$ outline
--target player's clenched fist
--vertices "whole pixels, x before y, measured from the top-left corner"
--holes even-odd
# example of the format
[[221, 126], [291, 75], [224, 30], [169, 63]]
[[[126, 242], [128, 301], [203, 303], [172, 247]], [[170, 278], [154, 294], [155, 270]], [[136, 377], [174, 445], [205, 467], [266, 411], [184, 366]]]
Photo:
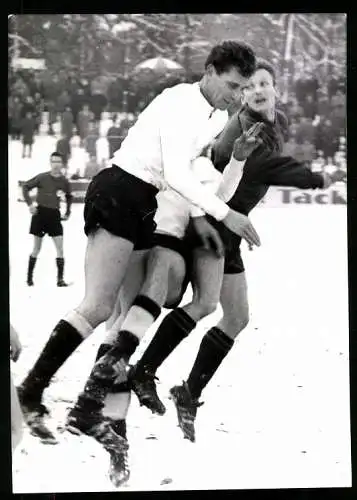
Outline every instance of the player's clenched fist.
[[260, 240], [259, 236], [251, 222], [248, 217], [244, 215], [234, 211], [230, 209], [226, 217], [222, 221], [230, 230], [243, 238], [247, 241], [249, 245], [254, 246], [252, 245], [260, 246]]
[[247, 159], [253, 151], [257, 148], [261, 141], [258, 136], [264, 124], [261, 122], [257, 122], [245, 132], [235, 141], [233, 149], [233, 156], [235, 160], [239, 161], [243, 161]]

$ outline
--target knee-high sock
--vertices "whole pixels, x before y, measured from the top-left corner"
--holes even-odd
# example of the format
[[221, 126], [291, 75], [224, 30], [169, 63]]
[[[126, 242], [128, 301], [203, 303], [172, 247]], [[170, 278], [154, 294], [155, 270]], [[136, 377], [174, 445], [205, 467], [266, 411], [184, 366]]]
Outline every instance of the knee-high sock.
[[196, 399], [200, 397], [203, 390], [211, 379], [235, 342], [217, 327], [213, 327], [206, 333], [201, 342], [199, 350], [195, 361], [187, 381], [188, 387], [192, 396]]
[[[160, 313], [161, 309], [154, 301], [144, 295], [139, 295], [135, 300], [119, 333], [116, 341], [109, 351], [96, 362], [82, 392], [79, 396], [78, 403], [81, 406], [86, 406], [88, 410], [99, 409], [103, 407], [105, 398], [110, 391], [114, 382], [118, 377], [119, 372], [123, 379], [119, 382], [126, 382], [127, 378], [125, 368], [131, 356], [135, 351], [140, 340], [152, 323], [156, 320]], [[132, 330], [124, 329], [128, 327]]]
[[159, 367], [170, 354], [180, 343], [196, 326], [196, 322], [181, 308], [177, 308], [168, 314], [161, 323], [155, 335], [138, 362], [136, 366], [136, 374], [146, 370], [154, 374]]
[[64, 258], [56, 258], [57, 272], [57, 281], [59, 281], [63, 280], [64, 276]]
[[29, 281], [33, 279], [33, 274], [37, 259], [36, 257], [30, 256], [29, 259], [28, 265], [27, 280]]
[[41, 397], [43, 391], [49, 384], [52, 377], [87, 336], [92, 333], [93, 329], [86, 319], [75, 311], [71, 311], [57, 324], [52, 332], [50, 337], [35, 364], [28, 374], [22, 385], [26, 392], [30, 395]]

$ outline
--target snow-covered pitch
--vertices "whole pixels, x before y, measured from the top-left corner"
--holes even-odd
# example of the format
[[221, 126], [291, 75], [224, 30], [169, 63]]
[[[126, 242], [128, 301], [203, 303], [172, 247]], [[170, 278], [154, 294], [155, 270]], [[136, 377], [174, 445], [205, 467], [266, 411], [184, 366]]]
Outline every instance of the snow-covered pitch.
[[[250, 215], [261, 237], [262, 247], [250, 252], [243, 246], [249, 290], [250, 321], [203, 395], [205, 403], [198, 411], [196, 444], [184, 440], [177, 425], [173, 404], [167, 399], [169, 387], [187, 377], [204, 332], [219, 318], [220, 310], [211, 315], [179, 347], [158, 371], [160, 382], [158, 389], [168, 409], [164, 417], [152, 416], [148, 410], [140, 408], [134, 395], [128, 417], [128, 433], [130, 444], [131, 478], [123, 490], [239, 489], [343, 487], [351, 486], [349, 375], [347, 240], [346, 206], [294, 205], [280, 208], [258, 207]], [[27, 263], [32, 243], [29, 231], [30, 217], [26, 204], [17, 202], [17, 182], [48, 168], [48, 157], [54, 145], [53, 138], [41, 137], [36, 141], [32, 160], [22, 160], [20, 143], [9, 142], [10, 270], [11, 321], [19, 333], [24, 347], [20, 360], [10, 366], [16, 383], [20, 382], [37, 357], [54, 326], [64, 313], [79, 303], [83, 294], [83, 259], [86, 242], [82, 227], [82, 205], [73, 205], [72, 217], [65, 224], [64, 242], [66, 263], [65, 278], [74, 284], [67, 288], [56, 288], [55, 249], [50, 239], [46, 237], [34, 274], [35, 287], [29, 289], [25, 284]], [[50, 492], [90, 492], [115, 490], [107, 476], [108, 454], [91, 438], [59, 434], [59, 445], [45, 446], [25, 431], [25, 437], [13, 455], [13, 489], [15, 493]], [[89, 373], [104, 332], [103, 325], [87, 340], [58, 373], [44, 398], [53, 413], [49, 425], [54, 429], [64, 421], [67, 409], [75, 399]], [[145, 338], [136, 356], [140, 354], [152, 337], [152, 329]]]

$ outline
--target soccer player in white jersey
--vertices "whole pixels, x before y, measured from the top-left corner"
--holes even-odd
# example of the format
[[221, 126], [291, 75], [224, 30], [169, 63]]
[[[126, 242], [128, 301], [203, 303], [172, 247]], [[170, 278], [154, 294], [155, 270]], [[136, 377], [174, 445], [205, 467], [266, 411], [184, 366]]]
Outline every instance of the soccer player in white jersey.
[[[157, 225], [153, 241], [153, 245], [142, 268], [134, 257], [131, 262], [119, 294], [119, 299], [112, 316], [107, 323], [109, 330], [97, 353], [97, 360], [106, 354], [111, 348], [120, 330], [130, 329], [131, 334], [148, 330], [155, 321], [155, 317], [149, 317], [144, 310], [135, 309], [135, 323], [126, 317], [133, 301], [138, 294], [156, 303], [160, 307], [175, 309], [170, 316], [164, 331], [177, 324], [182, 329], [190, 331], [201, 318], [214, 311], [218, 304], [224, 264], [224, 249], [219, 234], [213, 231], [208, 234], [205, 230], [208, 223], [204, 217], [181, 196], [169, 188], [157, 194], [158, 209], [154, 218]], [[129, 371], [129, 384], [120, 377], [114, 382], [104, 402], [103, 414], [111, 420], [111, 425], [126, 440], [126, 416], [130, 402], [130, 388], [135, 391], [141, 403], [150, 408], [155, 413], [162, 414], [166, 411], [156, 392], [154, 377], [145, 368], [145, 360], [143, 369]], [[223, 175], [215, 169], [209, 158], [202, 156], [193, 161], [192, 169], [197, 178], [223, 200], [228, 201], [236, 189], [242, 174], [244, 161], [237, 162], [233, 159], [224, 170]], [[130, 476], [127, 457], [127, 450], [120, 449], [120, 453], [110, 450], [111, 462], [109, 472], [112, 482], [117, 486]], [[241, 150], [245, 141], [245, 152], [247, 156], [257, 145], [258, 126], [254, 126], [250, 133], [240, 138], [239, 145]], [[193, 298], [190, 303], [177, 309], [190, 279], [193, 287]], [[71, 430], [70, 417], [66, 427]], [[165, 335], [160, 326], [160, 336]], [[69, 417], [76, 416], [74, 410]], [[191, 233], [193, 237], [187, 237], [187, 233]]]
[[[190, 169], [191, 161], [200, 153], [199, 132], [205, 130], [213, 111], [227, 109], [254, 70], [255, 54], [249, 46], [238, 42], [226, 41], [214, 47], [207, 58], [204, 75], [199, 83], [181, 84], [165, 90], [142, 112], [113, 158], [111, 167], [103, 170], [93, 179], [87, 190], [84, 210], [85, 232], [88, 237], [85, 261], [85, 295], [81, 303], [58, 322], [38, 359], [19, 389], [20, 400], [28, 422], [35, 429], [36, 425], [45, 426], [43, 418], [46, 410], [42, 404], [43, 391], [49, 384], [53, 376], [73, 352], [94, 329], [111, 315], [116, 300], [134, 250], [144, 258], [152, 243], [157, 192], [169, 186], [184, 197], [253, 245], [260, 245], [259, 237], [248, 218], [232, 210], [214, 194], [209, 191], [195, 178]], [[115, 345], [95, 367], [87, 384], [77, 403], [77, 426], [80, 431], [92, 436], [109, 449], [120, 447], [124, 441], [101, 416], [102, 402], [113, 379], [120, 371], [125, 377], [123, 368], [139, 343], [141, 336], [121, 331]], [[134, 302], [134, 307], [146, 310], [149, 317], [156, 317], [159, 309], [155, 302], [138, 297]], [[78, 414], [79, 407], [82, 411], [82, 418]], [[87, 390], [94, 385], [96, 390]]]

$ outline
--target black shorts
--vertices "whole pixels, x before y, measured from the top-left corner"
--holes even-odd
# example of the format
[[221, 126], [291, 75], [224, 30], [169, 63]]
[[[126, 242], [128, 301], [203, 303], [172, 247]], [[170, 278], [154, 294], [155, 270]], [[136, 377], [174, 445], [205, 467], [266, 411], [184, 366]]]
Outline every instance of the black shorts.
[[61, 221], [61, 215], [59, 210], [45, 207], [41, 206], [37, 206], [37, 213], [31, 217], [30, 234], [38, 237], [42, 237], [46, 234], [52, 237], [60, 236], [63, 235], [63, 227]]
[[112, 167], [104, 169], [93, 178], [88, 187], [85, 198], [84, 215], [85, 226], [84, 231], [87, 236], [101, 226], [112, 234], [130, 241], [134, 243], [134, 249], [138, 250], [151, 248], [153, 235], [156, 226], [154, 218], [157, 207], [156, 196], [158, 190], [152, 185], [128, 173], [114, 164]]
[[224, 247], [225, 253], [224, 274], [237, 274], [241, 273], [245, 271], [244, 264], [241, 256], [240, 245], [241, 241], [241, 237], [237, 235], [230, 230], [220, 221], [218, 221], [211, 216], [207, 215], [207, 219], [211, 224], [218, 232], [222, 240]]
[[168, 309], [174, 309], [178, 307], [181, 302], [184, 295], [191, 280], [191, 273], [193, 261], [192, 255], [193, 247], [184, 240], [182, 240], [174, 236], [158, 233], [154, 233], [153, 240], [153, 247], [158, 246], [172, 250], [180, 254], [183, 258], [185, 262], [185, 275], [182, 283], [180, 295], [174, 303], [165, 303], [164, 307]]
[[[244, 264], [241, 255], [240, 249], [241, 237], [229, 230], [222, 222], [218, 221], [211, 216], [207, 215], [205, 216], [210, 223], [218, 232], [221, 238], [224, 248], [225, 255], [224, 274], [238, 274], [245, 271]], [[192, 222], [190, 222], [184, 240], [185, 246], [193, 248], [201, 246], [199, 238], [193, 227]]]

